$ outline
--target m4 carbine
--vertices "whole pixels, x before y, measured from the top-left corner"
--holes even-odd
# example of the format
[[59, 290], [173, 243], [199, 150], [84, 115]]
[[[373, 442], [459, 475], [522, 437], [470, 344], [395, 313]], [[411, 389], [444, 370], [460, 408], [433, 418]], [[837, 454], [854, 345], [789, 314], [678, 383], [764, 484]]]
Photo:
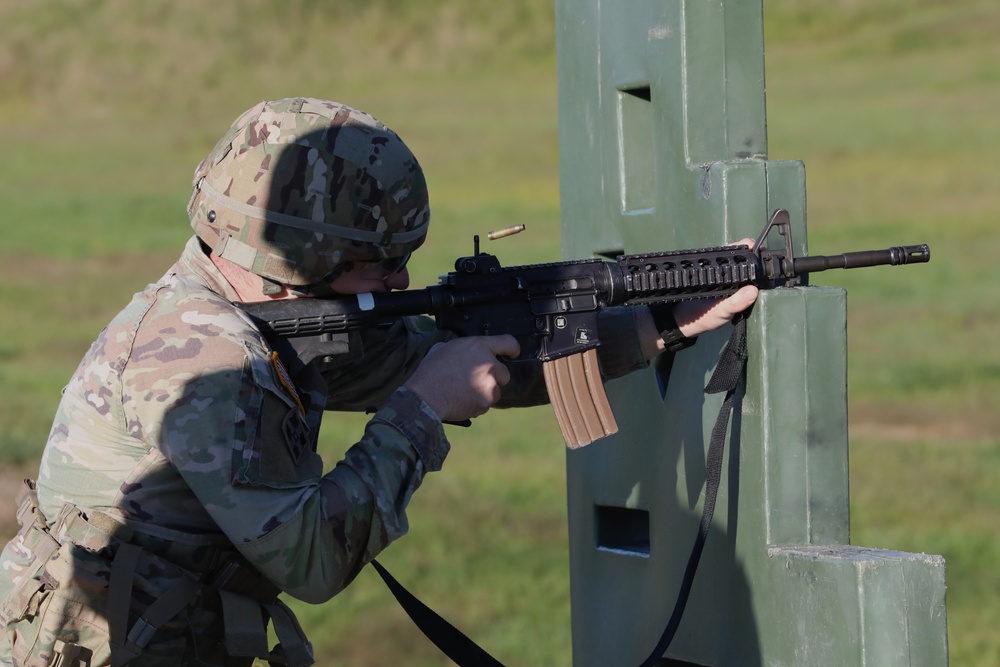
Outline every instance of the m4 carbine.
[[[748, 284], [763, 289], [804, 284], [804, 274], [831, 269], [929, 262], [930, 252], [927, 244], [822, 256], [793, 257], [789, 213], [783, 209], [776, 210], [753, 246], [741, 245], [619, 256], [615, 262], [595, 259], [503, 267], [494, 255], [479, 251], [478, 237], [473, 255], [457, 259], [454, 271], [442, 277], [438, 285], [413, 290], [353, 295], [330, 299], [307, 298], [240, 304], [267, 337], [317, 337], [388, 325], [403, 316], [426, 314], [433, 316], [438, 328], [461, 336], [512, 334], [521, 343], [521, 359], [541, 359], [548, 392], [567, 446], [575, 449], [618, 430], [598, 370], [596, 349], [599, 345], [597, 315], [605, 307], [661, 304], [696, 298], [723, 297]], [[770, 249], [763, 245], [773, 228], [784, 237], [784, 248]]]

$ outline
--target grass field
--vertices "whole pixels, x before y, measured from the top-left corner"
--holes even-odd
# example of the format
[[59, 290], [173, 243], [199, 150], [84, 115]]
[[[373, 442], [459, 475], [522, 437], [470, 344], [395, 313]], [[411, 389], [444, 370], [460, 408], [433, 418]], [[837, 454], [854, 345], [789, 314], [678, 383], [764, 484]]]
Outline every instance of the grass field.
[[[0, 110], [6, 157], [0, 165], [0, 458], [4, 482], [33, 474], [62, 386], [94, 337], [131, 295], [170, 266], [190, 232], [184, 213], [192, 170], [236, 115], [260, 99], [302, 94], [339, 99], [367, 110], [394, 127], [421, 157], [431, 188], [434, 223], [431, 240], [412, 265], [414, 285], [429, 284], [471, 245], [471, 235], [519, 220], [530, 232], [504, 241], [503, 257], [525, 263], [559, 256], [556, 74], [551, 3], [515, 0], [500, 3], [349, 1], [332, 10], [310, 0], [248, 0], [241, 5], [157, 0], [37, 0], [0, 4]], [[852, 543], [944, 555], [947, 561], [950, 664], [986, 667], [1000, 662], [1000, 479], [1000, 292], [994, 270], [1000, 251], [1000, 185], [993, 162], [1000, 143], [1000, 9], [993, 0], [765, 1], [769, 153], [772, 159], [803, 159], [808, 171], [810, 250], [819, 253], [904, 243], [930, 242], [934, 259], [918, 270], [840, 273], [815, 282], [844, 285], [849, 292]], [[553, 419], [546, 409], [488, 416], [460, 434], [445, 471], [429, 480], [412, 505], [411, 534], [382, 560], [431, 604], [512, 666], [570, 664], [564, 456]], [[327, 606], [299, 608], [325, 665], [447, 664], [406, 621], [373, 573], [368, 573]], [[324, 431], [323, 449], [331, 462], [362, 422], [351, 417]], [[12, 516], [3, 516], [4, 537], [12, 533]]]

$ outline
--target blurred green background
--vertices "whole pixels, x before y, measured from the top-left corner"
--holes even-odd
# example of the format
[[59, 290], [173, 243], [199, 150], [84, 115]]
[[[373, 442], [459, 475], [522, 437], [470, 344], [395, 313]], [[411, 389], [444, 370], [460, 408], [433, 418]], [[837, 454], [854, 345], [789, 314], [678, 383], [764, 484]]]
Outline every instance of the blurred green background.
[[[5, 159], [0, 160], [0, 455], [3, 489], [34, 472], [62, 387], [93, 338], [135, 291], [158, 278], [175, 259], [190, 232], [184, 211], [194, 167], [239, 113], [262, 99], [301, 95], [335, 99], [366, 110], [393, 127], [419, 155], [430, 183], [434, 223], [429, 242], [412, 263], [413, 285], [431, 284], [471, 247], [473, 234], [522, 221], [529, 231], [491, 246], [505, 264], [543, 261], [559, 257], [556, 71], [552, 1], [254, 0], [216, 4], [184, 0], [13, 0], [0, 3], [0, 115]], [[1000, 295], [998, 291], [1000, 187], [993, 162], [1000, 143], [1000, 6], [994, 0], [765, 0], [769, 158], [805, 160], [808, 176], [810, 247], [816, 254], [923, 241], [932, 245], [932, 263], [908, 270], [833, 273], [813, 282], [844, 285], [849, 292], [852, 543], [943, 555], [947, 558], [949, 634], [952, 665], [1000, 665], [1000, 490], [992, 480], [1000, 476]], [[411, 506], [411, 535], [384, 554], [383, 562], [430, 604], [510, 665], [570, 665], [564, 454], [554, 419], [546, 408], [487, 415], [472, 429], [451, 432], [455, 447], [443, 472], [429, 478]], [[367, 570], [350, 589], [325, 606], [297, 606], [323, 665], [449, 665], [419, 634]], [[361, 431], [361, 419], [336, 417], [324, 429], [322, 447], [330, 465]], [[0, 522], [5, 540], [15, 531], [12, 504]]]

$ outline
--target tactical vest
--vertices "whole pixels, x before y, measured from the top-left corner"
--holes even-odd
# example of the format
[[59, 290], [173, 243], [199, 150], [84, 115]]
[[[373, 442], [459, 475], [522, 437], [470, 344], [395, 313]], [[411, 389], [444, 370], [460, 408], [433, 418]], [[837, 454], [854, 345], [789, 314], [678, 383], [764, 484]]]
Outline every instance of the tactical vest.
[[[8, 546], [5, 554], [12, 568], [13, 588], [0, 603], [0, 621], [5, 629], [15, 665], [26, 667], [120, 667], [198, 665], [234, 667], [251, 665], [255, 657], [288, 667], [313, 665], [313, 650], [291, 610], [276, 597], [280, 590], [259, 574], [231, 545], [216, 538], [170, 540], [134, 530], [106, 514], [66, 503], [50, 528], [39, 507], [35, 484], [27, 479], [18, 498], [17, 518], [22, 528]], [[272, 651], [268, 648], [267, 625], [272, 620], [279, 643]]]

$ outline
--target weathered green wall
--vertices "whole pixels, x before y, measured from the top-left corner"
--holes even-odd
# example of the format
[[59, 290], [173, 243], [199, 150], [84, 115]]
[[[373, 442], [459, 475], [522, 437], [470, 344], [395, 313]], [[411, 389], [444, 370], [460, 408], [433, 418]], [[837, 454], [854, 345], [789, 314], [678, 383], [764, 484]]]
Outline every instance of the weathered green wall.
[[[842, 289], [805, 287], [763, 292], [748, 325], [749, 364], [746, 388], [734, 417], [715, 518], [685, 617], [663, 665], [943, 665], [947, 663], [944, 563], [940, 557], [850, 547], [846, 381], [846, 294]], [[642, 0], [604, 5], [596, 0], [557, 1], [562, 232], [564, 256], [574, 257], [710, 246], [757, 235], [774, 208], [790, 210], [796, 254], [806, 254], [805, 174], [802, 162], [767, 160], [761, 3], [757, 0]], [[622, 431], [568, 455], [568, 473], [574, 661], [578, 667], [639, 664], [655, 646], [673, 605], [700, 518], [708, 437], [722, 399], [701, 394], [729, 331], [710, 334], [677, 357], [662, 399], [654, 370], [609, 383], [609, 396]]]

